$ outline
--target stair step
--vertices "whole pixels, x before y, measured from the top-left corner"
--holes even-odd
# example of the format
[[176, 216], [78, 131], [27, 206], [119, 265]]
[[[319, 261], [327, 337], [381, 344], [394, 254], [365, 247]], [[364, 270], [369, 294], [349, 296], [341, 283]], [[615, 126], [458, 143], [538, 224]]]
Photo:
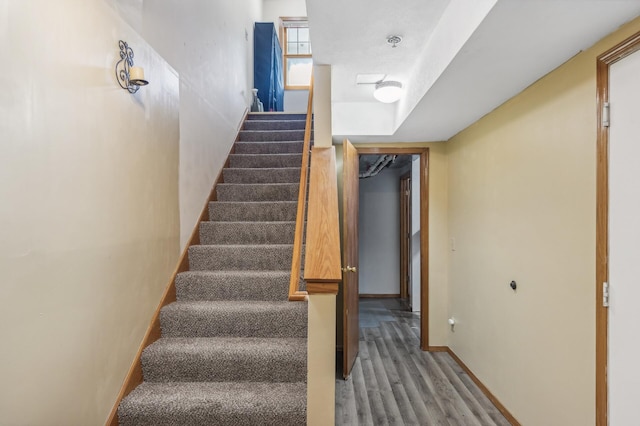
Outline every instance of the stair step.
[[307, 342], [305, 338], [250, 338], [224, 337], [222, 338], [161, 338], [145, 349], [142, 355], [143, 375], [148, 382], [224, 382], [235, 381], [244, 382], [248, 381], [269, 382], [296, 382], [305, 381], [307, 370]]
[[300, 141], [304, 139], [304, 130], [241, 130], [239, 133], [239, 141], [253, 141], [257, 142], [268, 141]]
[[299, 120], [249, 120], [245, 121], [243, 130], [304, 130], [306, 123], [306, 118]]
[[229, 157], [229, 163], [231, 168], [281, 168], [279, 167], [290, 168], [295, 167], [300, 169], [302, 162], [302, 154], [231, 154]]
[[227, 168], [223, 169], [223, 177], [225, 183], [299, 183], [301, 170], [300, 167], [294, 167], [290, 168]]
[[297, 426], [306, 424], [306, 383], [213, 382], [211, 383], [142, 383], [122, 401], [118, 410], [119, 426], [218, 425], [236, 425], [251, 426], [264, 425]]
[[216, 189], [217, 193], [217, 199], [220, 201], [296, 201], [298, 198], [299, 184], [295, 183], [261, 184], [228, 184], [218, 184]]
[[249, 113], [247, 116], [247, 120], [268, 120], [272, 121], [277, 120], [306, 120], [306, 113], [285, 113], [272, 112], [268, 113]]
[[243, 301], [262, 300], [285, 301], [288, 297], [290, 271], [188, 271], [180, 273], [176, 276], [176, 285], [177, 301], [184, 301], [239, 300]]
[[239, 142], [235, 144], [235, 154], [271, 154], [294, 153], [301, 153], [303, 149], [304, 143], [303, 141], [284, 141], [280, 142]]
[[190, 270], [276, 270], [285, 271], [290, 269], [291, 265], [293, 246], [292, 244], [280, 244], [278, 245], [199, 245], [191, 246], [188, 251]]
[[234, 245], [243, 244], [292, 244], [294, 240], [295, 228], [295, 222], [201, 222], [199, 228], [201, 244], [205, 245], [220, 244], [230, 244]]
[[163, 337], [282, 337], [305, 338], [307, 331], [307, 304], [303, 302], [275, 301], [178, 301], [163, 307], [160, 314], [160, 321]]
[[209, 216], [211, 221], [295, 221], [297, 213], [297, 201], [263, 202], [224, 202], [217, 201], [209, 203]]

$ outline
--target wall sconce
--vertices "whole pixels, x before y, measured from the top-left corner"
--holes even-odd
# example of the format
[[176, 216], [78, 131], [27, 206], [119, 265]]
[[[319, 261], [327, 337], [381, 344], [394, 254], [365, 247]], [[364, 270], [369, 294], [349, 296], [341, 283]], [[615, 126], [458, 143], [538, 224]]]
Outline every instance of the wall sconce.
[[127, 42], [121, 40], [119, 41], [120, 55], [121, 60], [117, 62], [115, 67], [116, 77], [120, 86], [131, 93], [136, 93], [140, 87], [148, 84], [148, 81], [144, 79], [144, 72], [143, 68], [134, 66], [133, 58], [134, 54], [133, 50], [129, 47]]

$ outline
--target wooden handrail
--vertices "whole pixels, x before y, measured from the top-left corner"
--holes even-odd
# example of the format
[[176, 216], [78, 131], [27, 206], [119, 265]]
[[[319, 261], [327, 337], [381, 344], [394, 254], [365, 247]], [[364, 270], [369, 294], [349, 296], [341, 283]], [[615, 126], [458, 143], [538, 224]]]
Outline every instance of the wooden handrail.
[[342, 280], [340, 246], [338, 198], [335, 151], [334, 147], [321, 148], [313, 147], [310, 174], [306, 245], [307, 254], [305, 258], [304, 273], [308, 294], [338, 294], [338, 283]]
[[301, 261], [305, 227], [305, 222], [307, 191], [308, 174], [309, 168], [310, 146], [312, 127], [313, 99], [313, 94], [314, 82], [312, 75], [309, 88], [308, 103], [303, 147], [298, 200], [294, 241], [290, 283], [289, 290], [289, 301], [304, 301], [307, 297], [307, 292], [299, 289], [301, 266]]

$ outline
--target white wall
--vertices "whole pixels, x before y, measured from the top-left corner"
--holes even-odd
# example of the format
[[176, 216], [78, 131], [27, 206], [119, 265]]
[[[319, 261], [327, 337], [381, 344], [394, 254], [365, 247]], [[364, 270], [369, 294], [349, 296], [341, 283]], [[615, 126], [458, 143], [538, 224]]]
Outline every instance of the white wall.
[[285, 90], [284, 99], [284, 112], [301, 113], [306, 113], [308, 105], [308, 98], [309, 90]]
[[399, 231], [400, 221], [400, 215], [399, 170], [391, 169], [387, 169], [372, 178], [360, 179], [359, 203], [359, 290], [361, 294], [400, 294], [400, 289], [399, 277], [400, 273], [400, 235]]
[[[178, 77], [173, 69], [136, 34], [104, 0], [70, 0], [46, 1], [0, 0], [0, 53], [5, 60], [0, 73], [0, 269], [0, 425], [103, 425], [176, 262], [179, 254], [178, 169]], [[135, 51], [136, 64], [144, 66], [150, 83], [133, 96], [118, 86], [113, 68], [119, 56], [118, 39], [127, 40]]]
[[191, 0], [187, 8], [182, 0], [153, 0], [143, 2], [141, 35], [180, 72], [180, 132], [180, 202], [181, 246], [185, 245], [194, 227], [214, 181], [225, 161], [245, 112], [251, 101], [251, 88], [253, 84], [253, 23], [262, 17], [262, 0], [242, 0], [231, 2], [224, 0]]
[[262, 22], [272, 22], [278, 27], [280, 17], [307, 17], [307, 12], [305, 0], [263, 0]]

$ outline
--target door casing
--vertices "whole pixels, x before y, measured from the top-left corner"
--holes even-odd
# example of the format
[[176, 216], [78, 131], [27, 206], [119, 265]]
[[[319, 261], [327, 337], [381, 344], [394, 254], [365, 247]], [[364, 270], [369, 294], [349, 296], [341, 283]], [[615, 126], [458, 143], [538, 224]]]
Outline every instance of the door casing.
[[609, 100], [609, 76], [610, 66], [640, 49], [640, 31], [597, 57], [597, 171], [596, 190], [597, 194], [596, 213], [596, 426], [608, 426], [608, 385], [607, 381], [608, 325], [608, 308], [603, 306], [603, 283], [608, 282], [609, 270], [608, 260], [609, 248], [608, 242], [609, 198], [609, 132], [608, 127], [604, 125], [604, 109]]
[[411, 288], [410, 272], [411, 268], [411, 226], [412, 222], [411, 217], [411, 171], [399, 177], [401, 178], [399, 187], [400, 193], [400, 272], [399, 282], [400, 284], [399, 290], [400, 298], [408, 301], [410, 306]]
[[418, 147], [414, 148], [410, 147], [397, 148], [391, 147], [361, 147], [354, 145], [357, 151], [358, 155], [371, 154], [420, 155], [420, 161], [420, 260], [420, 300], [421, 304], [420, 311], [420, 348], [425, 351], [430, 350], [429, 343], [429, 268], [429, 248], [428, 244], [429, 240], [429, 217], [428, 182], [429, 148], [423, 147]]

